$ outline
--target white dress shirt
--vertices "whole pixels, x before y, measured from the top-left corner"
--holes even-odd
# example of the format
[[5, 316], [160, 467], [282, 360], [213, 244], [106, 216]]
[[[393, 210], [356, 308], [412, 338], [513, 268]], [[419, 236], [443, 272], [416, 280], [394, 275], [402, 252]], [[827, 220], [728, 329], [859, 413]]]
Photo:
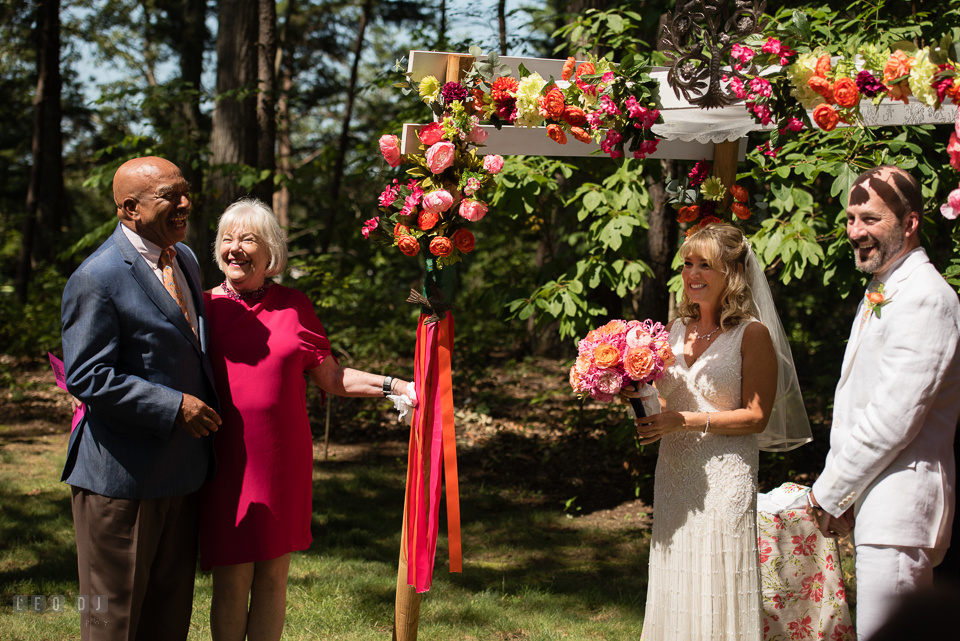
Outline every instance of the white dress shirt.
[[[145, 261], [160, 281], [163, 282], [162, 270], [158, 264], [162, 251], [160, 247], [142, 237], [124, 225], [120, 225], [127, 238]], [[195, 331], [197, 328], [197, 315], [193, 297], [188, 280], [181, 270], [178, 261], [173, 260], [172, 264], [174, 275], [185, 301], [189, 317], [189, 321]], [[172, 255], [176, 257], [176, 249], [171, 246]]]

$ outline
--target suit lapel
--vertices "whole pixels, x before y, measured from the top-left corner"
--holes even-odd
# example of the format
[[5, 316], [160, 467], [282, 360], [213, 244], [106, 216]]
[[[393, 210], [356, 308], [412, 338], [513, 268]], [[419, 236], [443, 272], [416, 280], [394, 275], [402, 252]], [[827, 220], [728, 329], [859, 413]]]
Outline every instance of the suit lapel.
[[[853, 325], [849, 342], [844, 357], [838, 389], [844, 384], [851, 371], [859, 346], [864, 336], [868, 334], [873, 323], [882, 322], [884, 311], [881, 310], [880, 318], [876, 318], [876, 313], [871, 312], [861, 327], [860, 320], [865, 308], [865, 298], [862, 298]], [[905, 259], [884, 282], [884, 298], [892, 304], [895, 295], [903, 283], [917, 267], [929, 261], [925, 251], [921, 248], [910, 253]]]
[[[114, 234], [114, 241], [124, 260], [128, 263], [131, 274], [150, 299], [175, 327], [188, 339], [198, 352], [202, 350], [197, 338], [179, 306], [170, 294], [166, 290], [151, 268], [126, 237], [119, 225]], [[191, 288], [192, 294], [196, 289], [191, 281]]]

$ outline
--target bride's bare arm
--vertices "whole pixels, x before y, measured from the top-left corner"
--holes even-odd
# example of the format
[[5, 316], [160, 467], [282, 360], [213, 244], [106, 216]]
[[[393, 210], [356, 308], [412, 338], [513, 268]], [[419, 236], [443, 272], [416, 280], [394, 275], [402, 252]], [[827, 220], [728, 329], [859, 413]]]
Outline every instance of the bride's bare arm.
[[[742, 363], [742, 408], [735, 410], [709, 413], [709, 433], [739, 435], [762, 432], [768, 421], [775, 397], [777, 380], [777, 357], [767, 328], [759, 323], [751, 323], [745, 330], [741, 347]], [[704, 431], [707, 427], [708, 414], [704, 412], [685, 412], [667, 411], [653, 416], [637, 419], [636, 424], [642, 444], [652, 443], [667, 434], [679, 431]]]

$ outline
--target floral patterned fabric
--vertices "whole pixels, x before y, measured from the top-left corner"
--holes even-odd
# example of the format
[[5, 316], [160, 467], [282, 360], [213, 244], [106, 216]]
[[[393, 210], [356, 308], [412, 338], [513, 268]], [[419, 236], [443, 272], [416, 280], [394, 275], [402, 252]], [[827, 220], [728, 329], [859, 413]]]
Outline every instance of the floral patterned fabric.
[[836, 540], [824, 538], [804, 510], [791, 509], [775, 513], [759, 512], [757, 521], [763, 609], [763, 635], [765, 641], [804, 641], [808, 640], [857, 641], [846, 599]]

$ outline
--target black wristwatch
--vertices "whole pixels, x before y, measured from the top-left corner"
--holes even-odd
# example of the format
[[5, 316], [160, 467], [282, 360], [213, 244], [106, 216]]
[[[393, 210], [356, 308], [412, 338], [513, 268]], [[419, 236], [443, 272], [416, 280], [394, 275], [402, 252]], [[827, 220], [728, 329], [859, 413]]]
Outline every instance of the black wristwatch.
[[392, 384], [393, 380], [394, 380], [392, 376], [385, 376], [384, 381], [383, 379], [382, 390], [385, 397], [392, 393]]

